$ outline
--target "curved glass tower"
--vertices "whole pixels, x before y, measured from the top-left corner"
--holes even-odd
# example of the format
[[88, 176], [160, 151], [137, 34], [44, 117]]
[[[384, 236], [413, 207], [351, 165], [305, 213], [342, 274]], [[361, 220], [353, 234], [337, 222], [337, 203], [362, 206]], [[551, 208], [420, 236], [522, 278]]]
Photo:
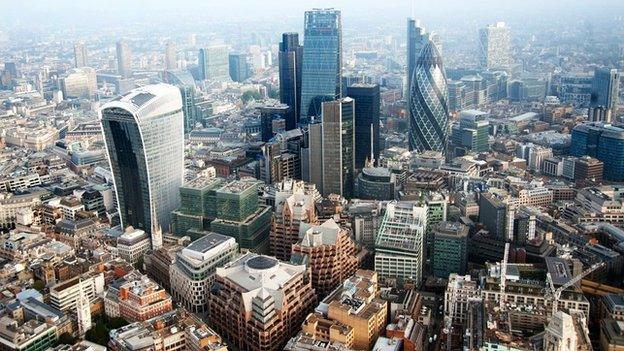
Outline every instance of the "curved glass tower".
[[101, 110], [101, 123], [115, 185], [118, 206], [122, 228], [130, 226], [151, 233], [159, 227], [165, 230], [169, 229], [171, 213], [180, 206], [179, 187], [183, 184], [184, 162], [184, 123], [180, 90], [176, 87], [166, 84], [156, 84], [138, 88], [105, 104]]
[[414, 69], [410, 91], [409, 106], [410, 112], [409, 143], [410, 149], [419, 152], [427, 150], [432, 150], [445, 153], [449, 133], [448, 108], [447, 104], [448, 96], [445, 73], [443, 68], [441, 56], [435, 44], [429, 40], [422, 49]]

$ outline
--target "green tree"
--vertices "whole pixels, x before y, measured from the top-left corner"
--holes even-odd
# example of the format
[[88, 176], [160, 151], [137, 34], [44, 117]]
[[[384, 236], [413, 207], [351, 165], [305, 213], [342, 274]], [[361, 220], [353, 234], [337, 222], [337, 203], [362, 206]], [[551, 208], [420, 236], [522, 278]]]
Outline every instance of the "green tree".
[[241, 98], [243, 102], [243, 103], [247, 104], [246, 103], [253, 99], [256, 100], [260, 100], [262, 99], [262, 95], [259, 92], [255, 91], [246, 91], [242, 94]]
[[59, 336], [59, 341], [58, 339], [59, 344], [72, 345], [74, 345], [76, 342], [78, 340], [69, 333], [65, 332]]
[[32, 288], [38, 291], [42, 294], [44, 294], [45, 284], [42, 280], [35, 280], [32, 286]]

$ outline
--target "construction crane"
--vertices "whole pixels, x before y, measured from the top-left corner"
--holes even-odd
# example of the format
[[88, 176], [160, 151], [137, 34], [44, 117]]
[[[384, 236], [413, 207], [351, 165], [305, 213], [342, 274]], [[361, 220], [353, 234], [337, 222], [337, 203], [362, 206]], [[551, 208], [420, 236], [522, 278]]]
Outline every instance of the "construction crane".
[[604, 266], [604, 262], [600, 262], [591, 266], [586, 270], [574, 277], [557, 289], [555, 287], [550, 272], [547, 273], [546, 279], [548, 283], [550, 290], [547, 289], [546, 299], [550, 299], [552, 304], [552, 316], [554, 316], [558, 310], [558, 303], [562, 293], [564, 291], [577, 283], [586, 276], [596, 270]]

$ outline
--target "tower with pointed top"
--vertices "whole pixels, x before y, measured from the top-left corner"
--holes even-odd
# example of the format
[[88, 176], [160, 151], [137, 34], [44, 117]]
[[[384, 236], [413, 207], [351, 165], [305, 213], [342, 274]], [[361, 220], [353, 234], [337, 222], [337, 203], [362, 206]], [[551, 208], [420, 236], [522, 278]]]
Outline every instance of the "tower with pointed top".
[[91, 329], [92, 325], [91, 316], [91, 308], [89, 298], [85, 294], [82, 288], [83, 280], [79, 280], [80, 289], [78, 289], [79, 293], [76, 303], [76, 310], [78, 329], [79, 334], [81, 337], [85, 335], [87, 331]]

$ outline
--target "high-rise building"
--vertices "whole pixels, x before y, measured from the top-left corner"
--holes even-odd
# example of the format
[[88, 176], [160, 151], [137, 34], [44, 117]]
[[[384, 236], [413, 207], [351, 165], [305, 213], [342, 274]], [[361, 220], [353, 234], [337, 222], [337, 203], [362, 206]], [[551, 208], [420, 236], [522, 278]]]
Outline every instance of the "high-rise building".
[[300, 117], [301, 95], [302, 64], [303, 56], [303, 48], [299, 43], [298, 33], [283, 33], [278, 56], [279, 64], [280, 98], [281, 102], [288, 105], [291, 109], [286, 117], [286, 130], [291, 130], [297, 127]]
[[165, 69], [170, 70], [175, 70], [177, 67], [177, 50], [176, 46], [174, 42], [169, 41], [168, 43], [167, 41], [165, 48], [164, 65]]
[[70, 69], [59, 81], [61, 90], [65, 99], [72, 98], [80, 98], [89, 99], [95, 97], [97, 90], [97, 78], [95, 69], [88, 67]]
[[446, 78], [442, 63], [442, 59], [437, 47], [430, 39], [424, 46], [414, 68], [409, 100], [410, 117], [409, 122], [409, 145], [411, 150], [418, 152], [429, 150], [437, 151], [445, 153], [449, 134], [448, 119], [448, 109], [447, 105], [448, 97], [446, 85]]
[[308, 138], [306, 147], [302, 149], [301, 155], [302, 173], [302, 180], [315, 184], [318, 190], [322, 193], [323, 191], [323, 156], [322, 152], [323, 142], [323, 124], [318, 120], [316, 120], [307, 125], [308, 133]]
[[194, 313], [203, 314], [207, 313], [211, 287], [216, 269], [228, 263], [234, 259], [238, 251], [238, 246], [234, 238], [214, 233], [208, 233], [190, 244], [178, 253], [174, 265], [170, 266], [171, 292], [173, 297], [179, 305]]
[[77, 42], [74, 46], [74, 56], [75, 68], [79, 68], [88, 66], [88, 52], [84, 43], [85, 42], [79, 41], [81, 42]]
[[383, 279], [401, 282], [412, 282], [419, 286], [423, 276], [423, 268], [425, 261], [425, 253], [424, 249], [428, 210], [426, 205], [420, 206], [413, 202], [392, 202], [388, 204], [375, 243], [375, 270]]
[[116, 43], [117, 71], [123, 78], [127, 78], [132, 76], [132, 56], [131, 49], [128, 42], [124, 40], [121, 40]]
[[251, 75], [250, 68], [248, 62], [248, 55], [245, 53], [229, 53], [229, 74], [231, 79], [236, 82], [242, 82], [248, 79]]
[[591, 104], [594, 107], [603, 107], [611, 111], [612, 114], [616, 112], [619, 98], [620, 74], [617, 69], [597, 68], [594, 72], [592, 87]]
[[131, 226], [145, 231], [151, 234], [159, 228], [168, 230], [171, 219], [171, 212], [178, 208], [180, 204], [179, 187], [183, 184], [184, 174], [184, 135], [182, 105], [179, 88], [166, 84], [156, 84], [138, 88], [105, 104], [101, 110], [101, 123], [113, 175], [121, 223], [122, 227]]
[[480, 53], [480, 63], [482, 68], [487, 69], [509, 69], [511, 65], [510, 44], [510, 31], [504, 22], [497, 22], [496, 24], [488, 26], [479, 30]]
[[317, 223], [315, 204], [315, 200], [313, 196], [305, 193], [303, 189], [295, 189], [291, 195], [285, 198], [284, 195], [276, 194], [275, 205], [275, 210], [273, 214], [272, 227], [270, 235], [271, 254], [281, 260], [287, 261], [291, 258], [292, 245], [297, 243], [299, 239], [299, 235], [301, 223]]
[[188, 70], [183, 70], [173, 69], [163, 71], [163, 82], [179, 87], [182, 98], [184, 121], [184, 129], [185, 133], [189, 133], [195, 127], [198, 122], [202, 122], [198, 118], [199, 113], [197, 112], [196, 97], [196, 91], [195, 80]]
[[436, 277], [447, 279], [451, 273], [465, 274], [467, 268], [468, 256], [468, 227], [458, 222], [440, 222], [434, 232], [434, 245], [432, 261], [433, 273]]
[[322, 105], [322, 153], [323, 172], [322, 189], [323, 195], [336, 194], [341, 195], [347, 198], [351, 198], [353, 194], [355, 166], [354, 161], [354, 109], [355, 105], [353, 99], [348, 97], [337, 101], [325, 102]]
[[340, 285], [346, 279], [355, 273], [361, 262], [361, 256], [358, 255], [359, 249], [355, 243], [350, 237], [348, 230], [338, 225], [332, 218], [319, 225], [306, 223], [300, 223], [299, 241], [292, 246], [291, 262], [304, 261], [310, 269], [312, 286], [320, 300]]
[[579, 157], [587, 155], [598, 159], [603, 162], [603, 175], [605, 180], [618, 181], [624, 181], [624, 127], [602, 123], [585, 123], [575, 126], [572, 132], [572, 137], [570, 149], [570, 154]]
[[[412, 18], [407, 18], [407, 49], [406, 72], [407, 79], [406, 80], [406, 87], [404, 93], [408, 100], [408, 107], [409, 105], [410, 92], [412, 81], [414, 68], [416, 67], [416, 63], [420, 55], [422, 49], [429, 39], [429, 37], [424, 28], [420, 26], [420, 21]], [[410, 112], [408, 108], [408, 113]]]
[[201, 80], [228, 81], [229, 77], [229, 46], [221, 45], [219, 46], [212, 46], [199, 49], [198, 60], [200, 75]]
[[300, 110], [300, 122], [307, 122], [309, 117], [321, 115], [321, 103], [325, 101], [333, 101], [340, 98], [341, 94], [342, 37], [341, 11], [330, 9], [314, 9], [305, 13], [304, 30], [304, 49], [302, 61], [301, 97]]
[[489, 131], [489, 114], [485, 112], [474, 110], [464, 110], [466, 111], [461, 111], [459, 123], [454, 124], [452, 128], [452, 142], [454, 149], [454, 154], [457, 156], [462, 156], [470, 151], [478, 153], [481, 152], [487, 152], [489, 149], [488, 139]]
[[177, 236], [194, 236], [188, 231], [202, 232], [209, 229], [209, 223], [217, 216], [216, 201], [216, 191], [224, 185], [225, 180], [221, 178], [214, 178], [205, 174], [201, 174], [194, 179], [187, 182], [179, 188], [180, 196], [180, 207], [172, 213], [172, 233]]
[[289, 338], [296, 333], [307, 314], [315, 307], [316, 299], [305, 265], [298, 265], [282, 262], [272, 257], [248, 253], [223, 267], [217, 268], [215, 276], [215, 284], [211, 290], [210, 305], [210, 325], [239, 349], [253, 351], [273, 351], [282, 350]]
[[492, 236], [500, 240], [506, 240], [506, 236], [508, 205], [500, 198], [495, 194], [489, 193], [485, 193], [480, 195], [479, 206], [479, 220], [489, 232]]
[[355, 126], [354, 130], [355, 140], [355, 169], [362, 169], [365, 165], [366, 160], [372, 156], [375, 160], [368, 160], [372, 162], [379, 159], [380, 145], [380, 97], [379, 86], [376, 84], [355, 84], [347, 87], [347, 96], [355, 100]]

